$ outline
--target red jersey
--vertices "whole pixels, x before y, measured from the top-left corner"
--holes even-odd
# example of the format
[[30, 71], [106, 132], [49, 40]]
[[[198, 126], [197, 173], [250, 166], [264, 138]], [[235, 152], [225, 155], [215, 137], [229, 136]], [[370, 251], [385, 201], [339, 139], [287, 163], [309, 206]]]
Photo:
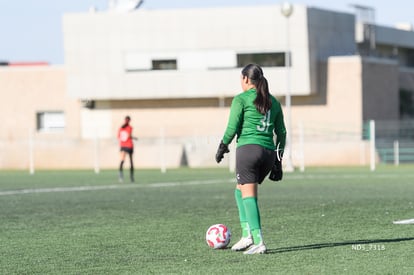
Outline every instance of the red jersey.
[[123, 128], [121, 127], [118, 132], [118, 139], [121, 147], [133, 148], [132, 131], [132, 127], [129, 125], [127, 125], [127, 126]]

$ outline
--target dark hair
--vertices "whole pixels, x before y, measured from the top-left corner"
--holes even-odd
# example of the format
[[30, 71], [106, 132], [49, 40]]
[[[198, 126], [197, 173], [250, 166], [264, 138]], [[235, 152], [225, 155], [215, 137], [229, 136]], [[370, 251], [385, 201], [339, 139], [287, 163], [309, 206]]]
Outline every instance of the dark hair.
[[271, 107], [272, 103], [269, 91], [267, 79], [264, 77], [262, 68], [256, 64], [247, 64], [242, 70], [241, 74], [249, 79], [250, 79], [251, 83], [256, 86], [257, 95], [254, 103], [258, 112], [262, 114], [266, 114]]
[[128, 126], [131, 119], [130, 116], [126, 116], [125, 119], [125, 123], [120, 127], [123, 128], [124, 128]]

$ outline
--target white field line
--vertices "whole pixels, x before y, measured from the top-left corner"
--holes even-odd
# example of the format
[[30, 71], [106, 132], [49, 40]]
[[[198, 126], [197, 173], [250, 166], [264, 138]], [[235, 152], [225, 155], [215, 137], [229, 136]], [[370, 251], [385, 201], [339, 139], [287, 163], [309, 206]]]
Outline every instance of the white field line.
[[371, 178], [373, 179], [378, 178], [412, 178], [414, 177], [414, 173], [412, 174], [405, 174], [404, 177], [398, 174], [380, 174], [374, 173], [372, 174], [361, 174], [357, 175], [353, 174], [342, 175], [328, 174], [323, 175], [321, 174], [302, 174], [290, 175], [286, 176], [286, 179], [291, 179], [295, 180], [300, 179], [326, 179], [328, 180], [341, 178], [342, 179], [346, 179]]
[[414, 224], [414, 219], [405, 219], [407, 220], [403, 220], [393, 221], [393, 224]]
[[26, 189], [16, 190], [0, 191], [0, 196], [29, 194], [42, 193], [72, 192], [104, 190], [119, 189], [147, 188], [175, 187], [176, 186], [202, 185], [203, 184], [213, 184], [225, 182], [236, 182], [233, 180], [206, 180], [204, 181], [199, 181], [177, 182], [167, 182], [148, 184], [118, 184], [114, 185], [92, 186], [63, 187], [45, 188], [40, 188]]
[[[212, 184], [224, 182], [230, 182], [235, 183], [235, 179], [222, 180], [216, 179], [218, 180], [193, 181], [183, 182], [165, 182], [149, 184], [144, 184], [140, 185], [139, 183], [131, 184], [120, 184], [97, 186], [60, 187], [48, 188], [21, 189], [17, 190], [0, 191], [0, 196], [14, 195], [27, 194], [42, 193], [65, 192], [94, 191], [99, 190], [122, 189], [145, 188], [156, 188], [165, 187], [184, 186], [193, 185]], [[378, 178], [401, 178], [401, 176], [397, 174], [378, 174], [374, 173], [372, 174], [359, 175], [351, 174], [345, 175], [327, 174], [323, 175], [319, 174], [305, 174], [285, 175], [284, 180], [316, 179], [327, 180], [342, 178], [342, 179], [371, 178], [373, 179]], [[404, 175], [404, 177], [410, 178], [414, 177], [414, 173], [409, 175]]]

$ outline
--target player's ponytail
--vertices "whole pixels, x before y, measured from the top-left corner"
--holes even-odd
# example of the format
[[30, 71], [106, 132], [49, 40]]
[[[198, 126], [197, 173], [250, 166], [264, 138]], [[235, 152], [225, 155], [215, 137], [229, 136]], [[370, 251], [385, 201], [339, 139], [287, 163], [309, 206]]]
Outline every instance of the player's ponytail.
[[266, 114], [267, 112], [271, 107], [272, 103], [269, 92], [267, 79], [263, 76], [261, 78], [256, 86], [257, 94], [256, 98], [254, 102], [255, 105], [257, 110], [262, 114]]
[[271, 108], [272, 104], [268, 86], [268, 80], [264, 77], [263, 72], [260, 66], [256, 64], [250, 64], [245, 66], [242, 71], [242, 75], [248, 77], [253, 85], [255, 85], [257, 95], [254, 101], [257, 111], [264, 115]]

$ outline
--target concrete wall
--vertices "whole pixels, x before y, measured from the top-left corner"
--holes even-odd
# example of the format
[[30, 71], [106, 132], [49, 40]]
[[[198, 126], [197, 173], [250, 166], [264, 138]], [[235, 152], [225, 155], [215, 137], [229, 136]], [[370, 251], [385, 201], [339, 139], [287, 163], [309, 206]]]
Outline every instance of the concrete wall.
[[404, 90], [414, 91], [414, 69], [408, 68], [399, 68], [399, 85], [400, 89], [406, 89]]
[[292, 116], [293, 126], [293, 155], [294, 163], [299, 164], [302, 160], [299, 128], [301, 124], [304, 129], [304, 159], [305, 165], [335, 165], [340, 164], [344, 165], [348, 164], [356, 165], [365, 163], [366, 146], [362, 139], [362, 81], [361, 77], [362, 71], [362, 65], [361, 58], [357, 56], [349, 57], [333, 57], [329, 58], [326, 64], [326, 77], [320, 81], [326, 81], [325, 85], [322, 82], [320, 87], [326, 87], [326, 92], [321, 91], [321, 94], [325, 94], [326, 99], [322, 100], [315, 95], [315, 104], [309, 104], [313, 101], [310, 97], [307, 101], [307, 104], [295, 104], [295, 97], [293, 100]]
[[[79, 101], [66, 96], [64, 67], [6, 68], [0, 69], [0, 83], [2, 99], [0, 103], [0, 113], [4, 121], [0, 134], [0, 169], [28, 169], [30, 164], [30, 142], [29, 133], [33, 131], [33, 161], [36, 169], [65, 169], [72, 168], [93, 169], [98, 166], [102, 169], [115, 169], [118, 165], [118, 145], [115, 134], [125, 115], [131, 115], [135, 135], [139, 137], [136, 147], [135, 161], [137, 168], [177, 167], [184, 164], [194, 167], [218, 166], [214, 160], [215, 151], [225, 129], [229, 113], [230, 98], [220, 102], [215, 99], [198, 99], [135, 101], [98, 101], [94, 109], [83, 108]], [[363, 121], [371, 117], [364, 117], [367, 113], [374, 115], [377, 110], [381, 110], [381, 119], [394, 119], [398, 106], [394, 104], [398, 93], [390, 90], [394, 86], [399, 73], [392, 64], [362, 59], [358, 56], [329, 58], [326, 63], [321, 65], [321, 73], [326, 72], [326, 76], [321, 78], [321, 87], [326, 87], [326, 90], [307, 97], [293, 97], [292, 106], [293, 159], [296, 166], [303, 162], [306, 166], [327, 165], [359, 165], [368, 163], [368, 144], [361, 139]], [[36, 131], [35, 117], [38, 110], [64, 110], [66, 119], [66, 127], [63, 133], [45, 133]], [[234, 157], [233, 152], [220, 165], [225, 166], [230, 165]], [[300, 143], [302, 130], [304, 142]]]
[[[80, 115], [79, 111], [80, 107], [78, 100], [69, 98], [66, 94], [66, 72], [64, 67], [52, 66], [30, 66], [26, 67], [0, 67], [0, 92], [2, 100], [0, 102], [0, 112], [2, 119], [2, 125], [0, 129], [0, 167], [18, 169], [28, 167], [29, 163], [29, 139], [41, 139], [46, 145], [50, 145], [55, 141], [59, 141], [69, 139], [77, 140], [80, 135]], [[66, 126], [64, 132], [41, 132], [37, 131], [36, 117], [38, 112], [44, 112], [46, 111], [59, 111], [64, 112]], [[41, 158], [52, 166], [57, 165], [65, 158], [54, 157], [49, 158], [42, 153]], [[59, 151], [55, 152], [50, 149], [54, 147], [47, 147], [47, 150], [52, 154], [60, 155]]]
[[[354, 165], [367, 163], [368, 146], [362, 139], [363, 122], [370, 119], [399, 119], [399, 88], [414, 90], [414, 71], [400, 68], [396, 63], [377, 59], [364, 59], [354, 55], [356, 49], [354, 25], [354, 15], [294, 5], [294, 12], [288, 21], [280, 12], [280, 5], [266, 6], [207, 9], [157, 10], [141, 10], [124, 14], [106, 12], [65, 15], [63, 19], [64, 37], [65, 67], [51, 66], [0, 68], [0, 115], [4, 119], [0, 131], [0, 169], [26, 169], [33, 163], [36, 169], [73, 168], [116, 168], [119, 162], [116, 135], [125, 115], [131, 115], [135, 134], [138, 138], [135, 158], [137, 168], [192, 166], [217, 166], [213, 156], [227, 124], [231, 98], [240, 91], [240, 70], [237, 66], [236, 57], [237, 53], [292, 52], [291, 82], [292, 102], [292, 126], [293, 160], [295, 165]], [[44, 132], [36, 130], [36, 113], [45, 111], [62, 111], [65, 115], [65, 127], [63, 132]], [[283, 102], [288, 85], [286, 67], [264, 67], [265, 75], [269, 81], [271, 91]], [[379, 43], [391, 43], [396, 36], [404, 38], [399, 46], [411, 47], [412, 33], [379, 28]], [[165, 71], [152, 71], [148, 63], [153, 59], [177, 58], [177, 70]], [[81, 99], [94, 100], [95, 106], [91, 109], [82, 107]], [[234, 157], [234, 148], [221, 165], [230, 165]]]
[[[288, 22], [282, 14], [280, 5], [261, 6], [214, 8], [207, 9], [139, 10], [129, 13], [113, 13], [109, 12], [74, 14], [66, 14], [63, 19], [65, 60], [68, 73], [68, 94], [77, 98], [89, 98], [98, 100], [221, 97], [230, 97], [239, 90], [238, 83], [230, 80], [238, 77], [240, 70], [237, 66], [237, 54], [248, 53], [286, 52], [290, 51], [292, 55], [291, 71], [302, 80], [292, 83], [291, 92], [296, 95], [307, 95], [317, 92], [316, 82], [317, 76], [315, 69], [320, 59], [333, 54], [354, 54], [356, 46], [353, 37], [354, 15], [325, 11], [309, 8], [303, 5], [295, 5], [293, 13]], [[268, 67], [266, 75], [275, 95], [283, 95], [287, 89], [286, 78], [286, 67]], [[177, 70], [165, 71], [153, 71], [150, 64], [153, 59], [177, 59]], [[287, 31], [292, 34], [287, 42]], [[342, 38], [338, 39], [338, 33]]]
[[308, 19], [308, 35], [309, 39], [308, 44], [309, 50], [311, 83], [313, 93], [320, 93], [320, 87], [317, 81], [321, 76], [319, 68], [320, 62], [326, 62], [329, 57], [340, 56], [352, 56], [356, 54], [357, 48], [354, 37], [355, 37], [355, 16], [351, 14], [336, 12], [314, 8], [308, 8], [307, 21]]
[[383, 60], [372, 58], [363, 58], [363, 71], [362, 75], [363, 87], [363, 115], [362, 119], [365, 121], [370, 120], [398, 120], [400, 117], [399, 102], [400, 104], [399, 91], [399, 72], [398, 63], [395, 61]]
[[29, 130], [36, 130], [36, 113], [43, 111], [63, 111], [65, 114], [66, 127], [65, 132], [56, 135], [74, 138], [79, 136], [79, 105], [78, 100], [69, 98], [66, 93], [66, 72], [64, 67], [50, 66], [30, 66], [26, 67], [0, 67], [0, 91], [2, 99], [0, 102], [0, 108], [2, 116], [2, 126], [0, 130], [0, 138], [12, 141], [16, 138], [20, 138], [28, 135]]

